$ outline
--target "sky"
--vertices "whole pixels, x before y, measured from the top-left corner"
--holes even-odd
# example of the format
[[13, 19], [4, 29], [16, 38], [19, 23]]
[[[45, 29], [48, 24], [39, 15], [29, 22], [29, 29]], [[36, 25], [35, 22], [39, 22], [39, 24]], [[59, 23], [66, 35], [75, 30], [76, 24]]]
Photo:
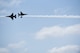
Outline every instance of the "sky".
[[[0, 53], [80, 53], [80, 0], [0, 0]], [[9, 18], [4, 16], [11, 15], [9, 14], [13, 13], [17, 15], [17, 18], [13, 20], [12, 20]], [[16, 14], [20, 13], [21, 10], [24, 13], [29, 14], [24, 16], [23, 17], [23, 18], [18, 17], [18, 15]]]

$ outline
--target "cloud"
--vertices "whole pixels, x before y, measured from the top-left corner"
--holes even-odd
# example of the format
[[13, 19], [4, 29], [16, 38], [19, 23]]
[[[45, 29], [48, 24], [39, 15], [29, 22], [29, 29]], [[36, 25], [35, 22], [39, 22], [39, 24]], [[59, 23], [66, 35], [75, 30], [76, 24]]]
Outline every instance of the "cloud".
[[23, 1], [19, 0], [12, 0], [10, 4], [13, 5], [18, 5]]
[[8, 47], [12, 53], [12, 51], [15, 53], [26, 53], [28, 50], [28, 48], [26, 48], [26, 41], [21, 41], [17, 43], [14, 43], [8, 44]]
[[3, 0], [0, 0], [0, 5], [3, 7], [11, 7], [16, 5], [16, 6], [21, 4], [23, 2], [20, 0], [5, 0], [7, 1]]
[[21, 48], [25, 47], [26, 43], [25, 41], [19, 41], [21, 42], [10, 44], [7, 46], [10, 48]]
[[56, 47], [49, 50], [48, 52], [51, 53], [80, 53], [80, 46], [76, 45], [66, 45], [68, 46], [59, 47], [61, 48]]
[[[0, 15], [6, 15], [9, 14], [9, 13], [10, 12], [5, 9], [1, 10], [0, 11]], [[2, 16], [2, 17], [6, 17], [4, 16]], [[1, 17], [1, 16], [0, 16], [0, 17]]]
[[0, 48], [0, 53], [27, 53], [28, 49], [27, 47], [26, 49], [26, 42], [25, 41], [21, 41], [17, 43], [12, 43], [8, 44], [5, 48]]
[[0, 48], [0, 53], [9, 53], [9, 50], [6, 48]]
[[48, 27], [44, 27], [40, 30], [37, 32], [36, 33], [36, 38], [39, 39], [43, 39], [50, 36], [51, 37], [61, 37], [67, 35], [80, 34], [80, 24], [78, 24], [74, 25], [65, 27], [57, 26]]
[[22, 2], [22, 0], [0, 0], [0, 15], [4, 15], [3, 16], [10, 13], [10, 10], [9, 9], [13, 7], [14, 8], [19, 6]]
[[80, 18], [80, 16], [78, 15], [28, 15], [24, 17], [34, 17], [45, 18]]

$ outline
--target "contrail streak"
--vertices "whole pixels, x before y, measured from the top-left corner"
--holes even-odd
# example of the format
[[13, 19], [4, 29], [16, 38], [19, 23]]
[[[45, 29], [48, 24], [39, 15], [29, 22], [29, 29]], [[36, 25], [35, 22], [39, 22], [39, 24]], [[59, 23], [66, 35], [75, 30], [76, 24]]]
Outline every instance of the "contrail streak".
[[[41, 18], [80, 18], [80, 16], [78, 15], [27, 15], [22, 17], [33, 17], [36, 18], [34, 17]], [[4, 17], [6, 16], [0, 16], [0, 18]]]
[[80, 16], [68, 15], [28, 15], [24, 17], [35, 17], [46, 18], [80, 18]]
[[6, 16], [0, 16], [0, 18], [4, 17]]

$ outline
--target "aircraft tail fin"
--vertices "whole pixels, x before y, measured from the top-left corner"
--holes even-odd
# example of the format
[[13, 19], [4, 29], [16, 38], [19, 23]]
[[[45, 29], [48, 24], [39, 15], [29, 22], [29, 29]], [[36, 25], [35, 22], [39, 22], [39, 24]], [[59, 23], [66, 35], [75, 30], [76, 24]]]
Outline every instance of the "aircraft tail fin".
[[16, 14], [14, 17], [16, 18]]

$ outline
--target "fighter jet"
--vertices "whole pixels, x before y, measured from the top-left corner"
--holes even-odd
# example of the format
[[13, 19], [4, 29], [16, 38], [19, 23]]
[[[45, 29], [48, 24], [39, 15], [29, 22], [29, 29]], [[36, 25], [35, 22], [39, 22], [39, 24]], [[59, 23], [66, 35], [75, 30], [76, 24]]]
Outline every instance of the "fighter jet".
[[18, 17], [21, 16], [22, 19], [22, 16], [27, 15], [29, 14], [25, 14], [22, 12], [20, 12], [20, 14], [18, 12]]
[[13, 21], [13, 18], [17, 18], [15, 17], [17, 16], [12, 13], [11, 15], [5, 17], [10, 17]]

